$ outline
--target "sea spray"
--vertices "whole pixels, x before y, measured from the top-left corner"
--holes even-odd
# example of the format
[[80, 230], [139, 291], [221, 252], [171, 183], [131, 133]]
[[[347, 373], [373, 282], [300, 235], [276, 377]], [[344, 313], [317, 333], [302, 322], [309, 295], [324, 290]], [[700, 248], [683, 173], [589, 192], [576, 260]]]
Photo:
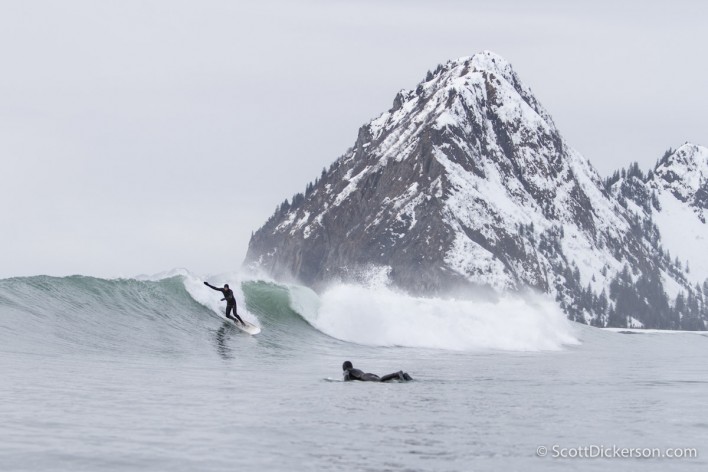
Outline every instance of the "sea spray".
[[335, 338], [364, 345], [421, 347], [454, 350], [477, 350], [484, 349], [518, 351], [560, 350], [565, 345], [578, 343], [572, 324], [550, 299], [540, 294], [505, 294], [494, 300], [464, 300], [437, 298], [420, 298], [399, 292], [385, 286], [366, 287], [357, 285], [340, 284], [329, 288], [319, 297], [310, 289], [294, 286], [290, 287], [291, 307], [317, 329]]

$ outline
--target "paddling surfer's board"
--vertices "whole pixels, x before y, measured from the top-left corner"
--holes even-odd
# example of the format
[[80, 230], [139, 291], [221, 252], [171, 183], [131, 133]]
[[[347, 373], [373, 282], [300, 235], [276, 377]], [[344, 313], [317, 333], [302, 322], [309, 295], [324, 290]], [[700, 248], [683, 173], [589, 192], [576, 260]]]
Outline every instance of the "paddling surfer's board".
[[244, 321], [245, 325], [226, 317], [225, 315], [221, 315], [222, 319], [223, 319], [239, 329], [251, 335], [257, 334], [261, 332], [261, 328], [245, 320]]

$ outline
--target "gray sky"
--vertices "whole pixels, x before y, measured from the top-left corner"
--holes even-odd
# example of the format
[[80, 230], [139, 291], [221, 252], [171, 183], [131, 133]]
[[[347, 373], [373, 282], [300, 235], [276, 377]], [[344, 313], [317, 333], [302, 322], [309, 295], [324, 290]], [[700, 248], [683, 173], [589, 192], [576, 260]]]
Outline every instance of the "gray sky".
[[567, 141], [591, 160], [602, 175], [636, 160], [647, 169], [668, 149], [689, 141], [708, 146], [708, 90], [705, 86], [708, 2], [680, 1], [583, 2], [579, 1], [257, 1], [177, 0], [65, 1], [2, 0], [0, 10], [0, 277], [38, 274], [128, 276], [185, 267], [200, 274], [234, 270], [242, 263], [251, 232], [261, 226], [282, 200], [301, 190], [355, 141], [358, 127], [390, 107], [397, 90], [413, 87], [438, 63], [490, 49], [508, 59], [553, 117]]

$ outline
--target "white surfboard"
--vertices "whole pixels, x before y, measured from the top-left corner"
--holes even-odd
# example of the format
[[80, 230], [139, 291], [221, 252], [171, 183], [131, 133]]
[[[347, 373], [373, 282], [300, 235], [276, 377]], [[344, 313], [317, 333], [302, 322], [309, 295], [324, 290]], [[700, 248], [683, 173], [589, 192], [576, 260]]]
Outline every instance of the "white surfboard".
[[242, 331], [247, 333], [253, 335], [257, 334], [261, 332], [261, 328], [245, 320], [244, 321], [245, 325], [231, 319], [220, 313], [221, 318], [228, 322]]

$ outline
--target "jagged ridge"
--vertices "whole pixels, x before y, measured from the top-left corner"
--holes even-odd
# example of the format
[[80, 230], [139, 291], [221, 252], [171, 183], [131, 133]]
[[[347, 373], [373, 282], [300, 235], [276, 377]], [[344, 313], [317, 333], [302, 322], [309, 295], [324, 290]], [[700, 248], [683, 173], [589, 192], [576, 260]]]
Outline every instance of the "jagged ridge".
[[605, 188], [590, 163], [566, 144], [551, 118], [502, 57], [486, 52], [440, 65], [414, 90], [397, 93], [392, 108], [360, 129], [355, 145], [291, 202], [285, 201], [250, 241], [246, 263], [256, 263], [276, 277], [293, 276], [312, 287], [324, 284], [329, 280], [355, 277], [360, 268], [374, 265], [386, 267], [392, 283], [409, 291], [434, 294], [460, 287], [485, 286], [503, 290], [530, 286], [553, 294], [572, 318], [586, 323], [678, 327], [681, 316], [662, 308], [649, 316], [639, 312], [617, 313], [616, 303], [607, 294], [613, 281], [622, 276], [623, 283], [633, 284], [644, 277], [651, 290], [662, 290], [668, 276], [673, 284], [685, 286], [685, 281], [669, 272], [654, 232], [643, 233], [642, 222]]

